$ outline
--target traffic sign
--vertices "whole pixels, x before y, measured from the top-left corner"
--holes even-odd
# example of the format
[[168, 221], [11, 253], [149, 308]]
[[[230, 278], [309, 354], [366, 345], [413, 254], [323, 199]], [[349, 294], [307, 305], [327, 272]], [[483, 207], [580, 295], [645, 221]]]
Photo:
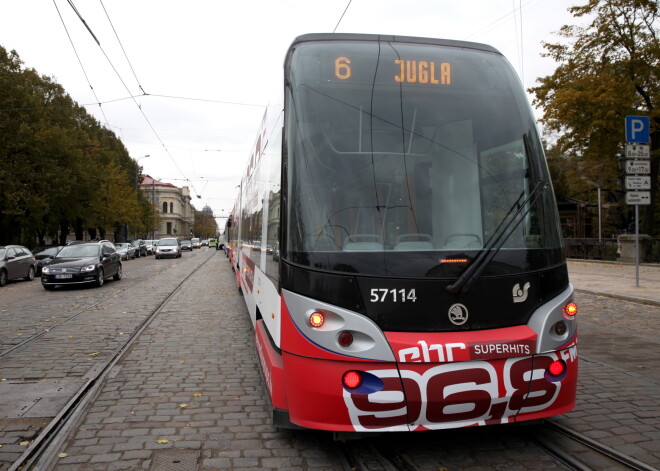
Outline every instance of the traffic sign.
[[651, 180], [650, 176], [625, 176], [625, 186], [626, 190], [651, 190]]
[[626, 160], [626, 174], [650, 174], [650, 160]]
[[626, 141], [630, 143], [650, 143], [650, 118], [647, 116], [626, 116], [625, 119]]
[[650, 191], [630, 191], [626, 193], [626, 204], [631, 205], [650, 205], [651, 199]]
[[631, 159], [650, 159], [650, 146], [646, 144], [627, 144], [626, 147], [625, 157]]

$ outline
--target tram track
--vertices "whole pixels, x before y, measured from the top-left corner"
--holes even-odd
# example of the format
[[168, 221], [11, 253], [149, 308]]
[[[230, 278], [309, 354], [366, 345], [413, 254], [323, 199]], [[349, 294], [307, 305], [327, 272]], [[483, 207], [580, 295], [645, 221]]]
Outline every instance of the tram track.
[[[46, 470], [54, 462], [57, 452], [75, 425], [82, 416], [87, 406], [100, 392], [105, 380], [110, 374], [114, 366], [121, 360], [141, 334], [189, 280], [211, 260], [212, 254], [207, 259], [189, 273], [171, 290], [169, 294], [154, 307], [139, 324], [128, 338], [100, 364], [96, 366], [91, 374], [86, 375], [86, 381], [52, 420], [42, 430], [22, 454], [11, 466], [8, 471]], [[57, 326], [61, 325], [75, 318], [81, 314], [118, 295], [114, 294], [86, 307], [42, 332], [35, 334], [3, 353], [0, 358], [9, 354], [34, 342]], [[129, 290], [136, 285], [132, 285], [121, 291]]]
[[[472, 452], [475, 456], [492, 454], [494, 449], [487, 432], [479, 427], [468, 429], [455, 429], [453, 433], [424, 432], [414, 440], [407, 434], [396, 437], [389, 434], [375, 439], [367, 438], [363, 435], [356, 439], [336, 442], [332, 451], [338, 468], [344, 471], [417, 471], [422, 469], [459, 470], [463, 467], [451, 458], [451, 449], [459, 455]], [[618, 451], [554, 421], [547, 419], [538, 424], [520, 424], [500, 429], [500, 433], [508, 443], [522, 443], [527, 452], [515, 451], [511, 460], [505, 463], [489, 463], [496, 469], [509, 469], [514, 464], [521, 467], [515, 469], [546, 469], [543, 463], [555, 463], [550, 469], [567, 469], [577, 471], [622, 470], [645, 471], [659, 471], [656, 468]], [[546, 454], [545, 461], [528, 458]], [[462, 440], [473, 445], [465, 447], [458, 444]], [[477, 463], [462, 463], [468, 466]], [[457, 442], [453, 435], [460, 437]]]
[[648, 465], [632, 457], [588, 437], [553, 420], [545, 420], [543, 425], [538, 427], [535, 433], [535, 439], [539, 446], [571, 469], [577, 471], [595, 471], [605, 468], [604, 463], [611, 463], [613, 469], [620, 469], [640, 471], [658, 471], [655, 467]]
[[[23, 339], [18, 343], [6, 349], [0, 351], [0, 359], [15, 353], [59, 327], [73, 320], [79, 316], [97, 307], [102, 305], [108, 301], [119, 297], [123, 294], [131, 290], [136, 289], [139, 283], [143, 281], [141, 279], [128, 286], [124, 286], [97, 301], [93, 302], [82, 307], [76, 311], [53, 324], [36, 332]], [[155, 274], [157, 275], [167, 270], [170, 267], [166, 267], [157, 271]], [[66, 286], [65, 289], [70, 288], [70, 286]]]
[[379, 445], [375, 442], [366, 439], [364, 440], [352, 440], [344, 442], [337, 442], [334, 454], [342, 471], [416, 471], [420, 469], [416, 466], [403, 454], [399, 453], [394, 449]]

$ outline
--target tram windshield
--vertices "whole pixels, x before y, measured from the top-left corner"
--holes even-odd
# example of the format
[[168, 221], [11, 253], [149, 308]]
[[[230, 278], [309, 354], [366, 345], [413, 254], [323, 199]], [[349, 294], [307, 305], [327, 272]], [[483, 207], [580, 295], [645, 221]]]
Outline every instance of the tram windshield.
[[562, 261], [558, 219], [552, 191], [545, 191], [538, 199], [528, 198], [539, 182], [550, 182], [531, 111], [519, 82], [507, 61], [497, 53], [474, 49], [412, 43], [331, 41], [302, 43], [296, 47], [287, 64], [287, 148], [288, 178], [286, 260], [320, 270], [394, 276], [443, 276], [442, 261], [473, 257], [485, 248], [523, 201], [531, 201], [529, 211], [520, 211], [522, 220], [508, 233], [492, 262], [498, 273], [542, 268]]

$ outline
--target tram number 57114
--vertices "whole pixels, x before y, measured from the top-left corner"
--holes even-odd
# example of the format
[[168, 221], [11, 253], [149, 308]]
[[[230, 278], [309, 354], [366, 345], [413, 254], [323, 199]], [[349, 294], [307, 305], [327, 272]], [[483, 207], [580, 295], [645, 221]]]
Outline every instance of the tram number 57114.
[[415, 289], [405, 290], [407, 289], [383, 289], [373, 288], [370, 293], [370, 302], [374, 303], [379, 302], [416, 302], [417, 299]]

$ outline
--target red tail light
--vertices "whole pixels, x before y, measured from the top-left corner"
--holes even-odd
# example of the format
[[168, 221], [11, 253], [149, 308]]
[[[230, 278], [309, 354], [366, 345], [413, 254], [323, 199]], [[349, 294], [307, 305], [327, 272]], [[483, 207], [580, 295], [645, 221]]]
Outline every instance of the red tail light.
[[342, 380], [344, 386], [349, 389], [354, 389], [360, 386], [362, 382], [362, 377], [359, 371], [351, 370], [344, 373]]
[[564, 374], [566, 370], [566, 363], [561, 360], [557, 360], [552, 363], [548, 366], [548, 371], [552, 376], [556, 377], [560, 376]]

